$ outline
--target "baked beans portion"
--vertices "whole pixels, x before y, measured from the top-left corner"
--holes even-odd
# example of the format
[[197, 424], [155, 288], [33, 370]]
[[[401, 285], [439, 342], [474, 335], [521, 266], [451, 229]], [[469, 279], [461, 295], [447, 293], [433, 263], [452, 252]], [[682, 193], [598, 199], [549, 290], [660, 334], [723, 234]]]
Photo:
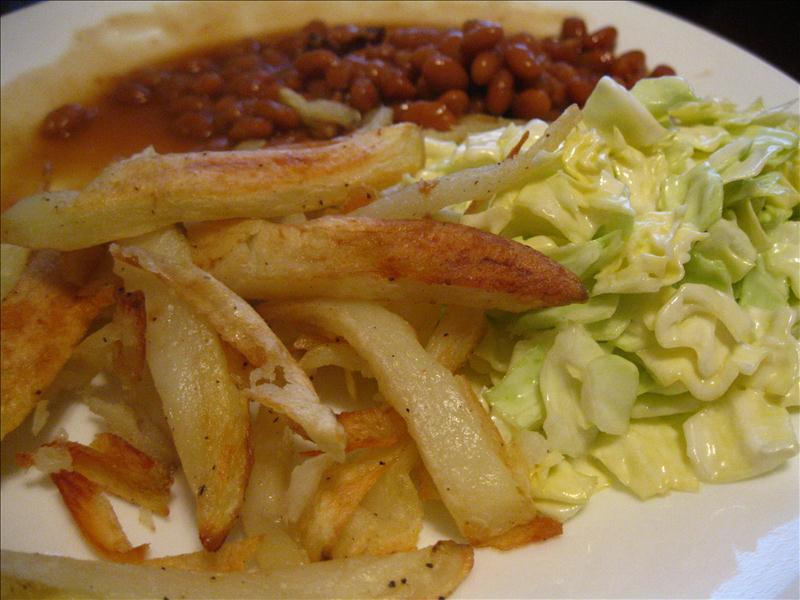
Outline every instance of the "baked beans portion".
[[[297, 32], [258, 40], [251, 39], [134, 72], [120, 79], [107, 100], [134, 110], [140, 107], [157, 107], [166, 128], [202, 147], [223, 148], [234, 146], [245, 140], [294, 141], [340, 133], [334, 128], [307, 130], [294, 109], [279, 101], [279, 89], [285, 86], [310, 99], [328, 99], [345, 103], [364, 114], [382, 104], [392, 107], [395, 121], [411, 121], [427, 127], [446, 131], [465, 113], [479, 113], [523, 119], [539, 118], [553, 121], [569, 103], [584, 104], [599, 79], [607, 74], [628, 88], [644, 77], [675, 74], [671, 66], [646, 67], [645, 54], [637, 49], [615, 56], [617, 29], [609, 26], [590, 33], [581, 18], [566, 18], [558, 36], [537, 39], [526, 33], [507, 34], [499, 24], [481, 20], [466, 21], [461, 28], [333, 26], [314, 20]], [[99, 108], [68, 104], [48, 114], [41, 130], [46, 137], [69, 139], [90, 125]]]

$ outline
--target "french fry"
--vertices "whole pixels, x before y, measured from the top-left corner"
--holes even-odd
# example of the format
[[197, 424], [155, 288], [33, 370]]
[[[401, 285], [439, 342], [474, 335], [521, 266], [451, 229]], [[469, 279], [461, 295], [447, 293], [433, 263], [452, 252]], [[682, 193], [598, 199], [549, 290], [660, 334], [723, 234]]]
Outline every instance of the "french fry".
[[146, 367], [146, 315], [144, 294], [138, 292], [117, 292], [113, 321], [116, 327], [118, 338], [114, 344], [112, 352], [112, 360], [115, 372], [125, 384], [132, 385], [141, 380]]
[[30, 254], [30, 250], [22, 247], [4, 243], [0, 245], [0, 302], [12, 290], [24, 271]]
[[251, 536], [264, 533], [272, 526], [282, 525], [284, 519], [286, 496], [288, 490], [292, 460], [292, 449], [290, 444], [286, 418], [262, 406], [252, 428], [253, 464], [240, 517], [245, 533]]
[[535, 542], [543, 541], [562, 534], [562, 523], [551, 518], [542, 516], [538, 516], [528, 523], [520, 525], [498, 536], [493, 537], [476, 544], [478, 547], [491, 547], [502, 550], [508, 550]]
[[307, 351], [298, 362], [300, 366], [305, 372], [312, 374], [318, 369], [325, 366], [336, 366], [349, 371], [359, 371], [366, 377], [372, 377], [367, 365], [355, 351], [346, 344], [342, 343], [331, 342], [318, 344]]
[[297, 225], [278, 224], [257, 220], [215, 223], [194, 227], [188, 233], [196, 263], [245, 299], [299, 299], [320, 297], [367, 300], [399, 300], [519, 311], [586, 300], [586, 292], [576, 276], [545, 256], [522, 244], [464, 226], [427, 220], [389, 221], [343, 217], [325, 217]]
[[344, 463], [333, 465], [326, 470], [315, 495], [303, 512], [297, 524], [297, 529], [301, 542], [312, 561], [331, 558], [332, 549], [338, 537], [363, 499], [391, 465], [401, 459], [404, 449], [399, 447], [363, 450], [357, 453], [349, 455]]
[[340, 534], [331, 551], [332, 558], [344, 558], [364, 554], [379, 555], [412, 550], [416, 548], [417, 540], [422, 527], [423, 515], [422, 507], [418, 493], [409, 475], [410, 470], [418, 460], [418, 452], [409, 446], [403, 457], [389, 467], [363, 499]]
[[119, 261], [145, 269], [170, 285], [197, 314], [205, 318], [219, 333], [222, 338], [240, 352], [254, 368], [250, 375], [250, 386], [244, 389], [249, 397], [288, 416], [299, 424], [321, 448], [339, 458], [343, 457], [345, 437], [330, 408], [322, 405], [308, 377], [266, 323], [251, 306], [222, 284], [187, 260], [179, 261], [132, 246], [122, 248], [112, 244], [111, 253]]
[[79, 473], [72, 471], [61, 470], [57, 472], [51, 473], [50, 477], [57, 487], [67, 507], [85, 539], [106, 559], [116, 562], [142, 562], [148, 547], [147, 543], [133, 548], [121, 527], [109, 500], [103, 495], [100, 487]]
[[[251, 455], [249, 447], [250, 414], [247, 400], [236, 387], [228, 369], [226, 356], [219, 338], [212, 328], [166, 285], [153, 275], [129, 265], [118, 264], [116, 268], [129, 291], [141, 289], [145, 294], [147, 317], [147, 363], [162, 401], [182, 466], [195, 497], [200, 540], [206, 549], [215, 550], [221, 546], [233, 525], [241, 507], [251, 465]], [[143, 246], [188, 260], [188, 250], [182, 237], [172, 229], [136, 241]]]
[[0, 554], [4, 596], [12, 597], [33, 587], [41, 593], [59, 593], [82, 597], [162, 600], [166, 598], [273, 599], [390, 598], [442, 598], [450, 594], [470, 572], [473, 564], [473, 550], [468, 546], [445, 541], [432, 546], [411, 552], [378, 557], [366, 556], [320, 562], [312, 564], [278, 569], [268, 573], [199, 573], [170, 568], [117, 564], [3, 550]]
[[457, 371], [466, 361], [469, 356], [483, 337], [486, 331], [486, 322], [483, 311], [463, 307], [451, 306], [447, 310], [426, 344], [426, 351], [451, 372]]
[[214, 552], [203, 550], [197, 552], [167, 556], [144, 560], [142, 564], [155, 567], [166, 567], [183, 570], [202, 572], [241, 572], [246, 570], [254, 563], [259, 549], [263, 541], [263, 536], [254, 536], [231, 542], [227, 542], [218, 550]]
[[479, 543], [535, 519], [535, 511], [524, 476], [511, 467], [506, 451], [492, 422], [479, 403], [449, 371], [433, 359], [420, 345], [412, 328], [398, 316], [375, 304], [326, 300], [267, 305], [262, 313], [272, 318], [313, 324], [342, 337], [367, 361], [387, 402], [403, 417], [442, 498], [463, 534], [473, 543]]
[[433, 180], [421, 181], [413, 185], [397, 186], [387, 190], [374, 202], [352, 211], [349, 215], [388, 219], [409, 219], [426, 217], [448, 206], [469, 201], [475, 202], [490, 198], [507, 190], [520, 187], [546, 159], [542, 152], [553, 152], [581, 120], [581, 111], [574, 105], [565, 110], [559, 117], [529, 149], [498, 164], [462, 170]]
[[59, 254], [49, 251], [35, 253], [15, 287], [3, 301], [0, 310], [0, 439], [16, 428], [32, 410], [67, 361], [76, 345], [81, 341], [91, 323], [103, 307], [112, 301], [110, 290], [91, 282], [81, 288], [64, 281], [59, 273]]
[[6, 210], [2, 216], [2, 242], [31, 248], [79, 249], [155, 231], [178, 222], [215, 220], [240, 217], [269, 218], [339, 206], [355, 198], [374, 196], [378, 190], [397, 182], [403, 174], [418, 170], [423, 165], [423, 140], [418, 128], [410, 124], [399, 124], [374, 131], [364, 131], [326, 143], [302, 146], [272, 147], [256, 150], [161, 155], [148, 151], [109, 166], [92, 182], [78, 193], [58, 194], [47, 192], [23, 199]]
[[70, 470], [75, 471], [105, 491], [136, 504], [162, 516], [169, 515], [169, 500], [172, 476], [167, 468], [112, 434], [105, 433], [97, 436], [91, 446], [69, 441], [54, 441], [45, 446], [64, 449], [69, 455], [71, 460]]

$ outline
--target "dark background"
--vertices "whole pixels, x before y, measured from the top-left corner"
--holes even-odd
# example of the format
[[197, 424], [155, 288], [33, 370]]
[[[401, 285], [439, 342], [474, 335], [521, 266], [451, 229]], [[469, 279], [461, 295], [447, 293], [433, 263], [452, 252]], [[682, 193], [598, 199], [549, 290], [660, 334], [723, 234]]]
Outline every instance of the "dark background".
[[[795, 3], [786, 1], [763, 1], [740, 2], [728, 0], [678, 0], [674, 1], [646, 1], [642, 2], [698, 25], [723, 37], [750, 51], [800, 81], [800, 19]], [[2, 0], [2, 14], [33, 3], [29, 0]]]

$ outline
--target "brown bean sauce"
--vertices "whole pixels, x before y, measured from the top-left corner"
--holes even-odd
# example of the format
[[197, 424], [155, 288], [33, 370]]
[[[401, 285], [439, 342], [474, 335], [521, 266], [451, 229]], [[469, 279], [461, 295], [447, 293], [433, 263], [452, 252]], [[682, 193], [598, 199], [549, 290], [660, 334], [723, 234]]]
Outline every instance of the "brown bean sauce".
[[[487, 21], [468, 20], [460, 28], [331, 26], [315, 20], [297, 32], [247, 40], [140, 69], [119, 78], [109, 92], [84, 106], [72, 104], [56, 108], [43, 121], [39, 143], [18, 182], [63, 179], [66, 173], [79, 180], [82, 172], [93, 173], [112, 161], [153, 145], [159, 153], [232, 148], [245, 140], [258, 139], [270, 144], [304, 141], [321, 134], [304, 127], [295, 111], [279, 101], [279, 89], [285, 85], [310, 99], [325, 98], [345, 103], [364, 113], [382, 104], [391, 106], [395, 121], [412, 121], [426, 127], [447, 130], [465, 113], [478, 112], [523, 119], [535, 117], [552, 120], [571, 103], [583, 104], [601, 76], [609, 75], [628, 88], [644, 77], [675, 74], [666, 64], [648, 70], [641, 50], [614, 55], [617, 33], [613, 26], [589, 32], [581, 18], [567, 18], [559, 36], [538, 39], [526, 33], [507, 34], [500, 25]], [[23, 186], [4, 186], [3, 196], [33, 193]], [[329, 127], [323, 135], [337, 135], [343, 130]]]

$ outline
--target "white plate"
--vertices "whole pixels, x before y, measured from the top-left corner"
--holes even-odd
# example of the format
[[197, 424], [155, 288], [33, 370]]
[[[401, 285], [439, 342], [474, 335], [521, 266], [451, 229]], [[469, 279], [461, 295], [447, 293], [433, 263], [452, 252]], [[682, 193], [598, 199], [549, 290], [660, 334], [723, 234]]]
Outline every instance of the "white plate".
[[[800, 598], [800, 510], [798, 496], [798, 457], [777, 471], [749, 482], [705, 487], [697, 494], [677, 493], [643, 503], [615, 489], [597, 495], [582, 514], [570, 521], [559, 539], [507, 553], [478, 550], [474, 570], [455, 596], [466, 598], [581, 597], [631, 597]], [[725, 97], [745, 105], [760, 96], [770, 105], [798, 98], [798, 84], [773, 67], [733, 45], [683, 21], [634, 3], [558, 2], [558, 11], [574, 10], [585, 17], [591, 29], [611, 23], [619, 28], [619, 49], [643, 48], [650, 64], [669, 63], [702, 94]], [[23, 434], [10, 436], [3, 444], [2, 515], [1, 548], [62, 554], [93, 559], [92, 553], [79, 537], [53, 486], [34, 474], [17, 471], [10, 462], [16, 445], [26, 442]], [[2, 17], [2, 83], [28, 69], [52, 61], [66, 48], [73, 30], [99, 22], [107, 15], [125, 10], [145, 10], [148, 3], [122, 2], [107, 3], [63, 2], [37, 6]], [[137, 523], [137, 511], [119, 502], [114, 502], [133, 543], [151, 542], [151, 556], [198, 549], [183, 482], [175, 487], [179, 497], [168, 521], [156, 518], [157, 532], [155, 536]], [[87, 415], [80, 407], [68, 407], [58, 421], [76, 438], [88, 442]], [[438, 519], [443, 525], [427, 528], [422, 542], [450, 533], [446, 520]]]

